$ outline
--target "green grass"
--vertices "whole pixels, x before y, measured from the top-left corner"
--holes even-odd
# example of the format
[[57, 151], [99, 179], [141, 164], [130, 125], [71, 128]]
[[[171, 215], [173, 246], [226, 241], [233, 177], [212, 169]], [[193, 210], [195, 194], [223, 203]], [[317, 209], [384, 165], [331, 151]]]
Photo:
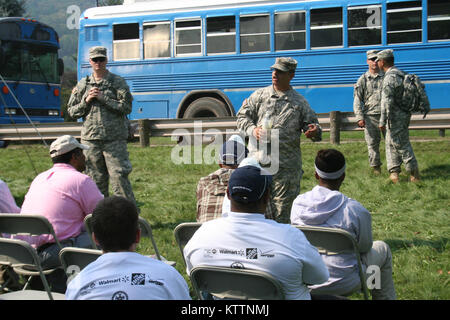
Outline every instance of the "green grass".
[[[407, 175], [400, 175], [400, 184], [394, 185], [389, 181], [384, 162], [382, 176], [373, 176], [368, 167], [367, 151], [362, 132], [342, 132], [341, 137], [341, 144], [337, 146], [324, 142], [320, 143], [302, 142], [303, 168], [305, 172], [301, 184], [301, 193], [311, 190], [316, 184], [313, 169], [313, 162], [316, 152], [323, 148], [336, 148], [343, 152], [347, 160], [346, 179], [341, 189], [343, 193], [361, 202], [372, 214], [373, 239], [386, 241], [392, 249], [393, 258], [394, 279], [398, 299], [450, 299], [449, 281], [450, 277], [450, 217], [449, 213], [450, 201], [450, 139], [439, 137], [437, 131], [411, 131], [412, 143], [421, 170], [422, 180], [419, 184], [409, 184]], [[150, 143], [157, 147], [141, 148], [137, 142], [129, 144], [130, 159], [133, 165], [133, 171], [130, 177], [142, 216], [150, 221], [161, 254], [169, 260], [177, 261], [177, 270], [188, 280], [181, 255], [174, 239], [173, 230], [177, 224], [187, 221], [194, 221], [196, 214], [196, 185], [199, 178], [217, 169], [217, 165], [186, 164], [176, 165], [171, 161], [171, 155], [173, 142], [167, 138], [152, 138]], [[11, 145], [6, 149], [0, 149], [0, 176], [9, 186], [18, 204], [21, 205], [28, 188], [36, 174], [28, 158], [32, 159], [37, 172], [41, 172], [52, 166], [46, 149], [43, 145], [35, 144], [24, 145], [17, 143]], [[144, 240], [137, 249], [144, 254], [154, 253], [149, 240]], [[324, 141], [329, 141], [329, 135], [324, 133]], [[381, 148], [384, 160], [384, 143]]]

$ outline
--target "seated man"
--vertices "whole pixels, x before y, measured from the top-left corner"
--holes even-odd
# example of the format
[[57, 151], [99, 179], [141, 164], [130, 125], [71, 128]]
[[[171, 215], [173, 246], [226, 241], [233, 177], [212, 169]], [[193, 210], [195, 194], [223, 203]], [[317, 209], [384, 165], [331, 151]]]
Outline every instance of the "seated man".
[[[318, 151], [315, 161], [315, 175], [319, 185], [313, 188], [313, 190], [300, 195], [294, 200], [291, 212], [291, 224], [339, 228], [347, 231], [352, 234], [358, 243], [363, 264], [366, 268], [371, 265], [379, 266], [381, 272], [380, 289], [371, 289], [372, 299], [395, 299], [396, 295], [392, 278], [392, 258], [389, 246], [382, 241], [372, 242], [371, 215], [360, 203], [339, 192], [340, 187], [345, 178], [345, 159], [341, 152], [331, 149]], [[361, 287], [356, 258], [353, 254], [340, 254], [338, 255], [324, 255], [323, 259], [327, 266], [330, 274], [329, 280], [324, 284], [310, 287], [318, 294], [327, 294], [348, 295]]]
[[138, 224], [138, 215], [136, 206], [133, 202], [123, 197], [113, 196], [100, 201], [92, 215], [93, 238], [103, 249], [103, 254], [95, 261], [86, 266], [69, 284], [65, 294], [67, 300], [92, 300], [96, 299], [105, 300], [167, 300], [171, 299], [184, 300], [190, 300], [188, 287], [183, 277], [172, 267], [159, 260], [144, 256], [136, 252], [136, 247], [140, 240], [141, 234]]
[[[203, 223], [187, 244], [184, 250], [188, 275], [194, 266], [203, 265], [229, 267], [233, 265], [237, 265], [242, 268], [260, 270], [268, 273], [280, 281], [283, 288], [286, 299], [311, 299], [307, 285], [323, 283], [328, 279], [329, 274], [316, 248], [311, 245], [301, 231], [287, 224], [281, 224], [264, 217], [268, 201], [272, 176], [264, 174], [264, 169], [253, 166], [238, 167], [231, 175], [227, 193], [231, 201], [231, 211], [226, 213], [220, 218]], [[205, 252], [214, 252], [206, 255]]]
[[[73, 136], [65, 135], [55, 140], [50, 147], [50, 156], [54, 164], [52, 168], [38, 175], [32, 183], [25, 197], [20, 214], [38, 214], [46, 217], [53, 226], [56, 236], [63, 246], [70, 246], [87, 248], [91, 247], [90, 235], [84, 230], [84, 217], [91, 213], [103, 196], [93, 180], [82, 172], [85, 168], [85, 157], [82, 152], [89, 147], [81, 144]], [[59, 249], [51, 235], [43, 235], [32, 238], [29, 242], [36, 247], [41, 258], [43, 267], [52, 268], [60, 265], [59, 256]], [[65, 292], [65, 279], [61, 288], [52, 288], [58, 292]]]
[[219, 163], [220, 169], [200, 179], [197, 186], [197, 222], [203, 222], [221, 217], [222, 213], [222, 207], [224, 199], [226, 195], [226, 191], [229, 179], [232, 172], [247, 155], [248, 151], [243, 140], [237, 135], [232, 135], [230, 139], [223, 144], [219, 152]]

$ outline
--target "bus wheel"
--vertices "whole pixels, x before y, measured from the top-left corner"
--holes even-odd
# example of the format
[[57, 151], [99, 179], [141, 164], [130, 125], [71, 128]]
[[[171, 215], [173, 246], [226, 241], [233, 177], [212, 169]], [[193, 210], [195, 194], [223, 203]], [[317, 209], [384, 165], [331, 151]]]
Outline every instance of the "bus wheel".
[[[218, 99], [211, 97], [202, 97], [194, 101], [189, 105], [184, 114], [183, 118], [190, 118], [213, 117], [225, 117], [229, 116], [225, 103]], [[195, 139], [202, 144], [212, 142], [216, 138], [213, 136], [205, 136], [201, 137], [192, 138]], [[187, 143], [187, 141], [184, 141], [183, 137], [180, 136], [178, 139], [178, 143], [181, 144]], [[194, 141], [192, 141], [187, 144], [194, 143]], [[190, 137], [189, 140], [193, 140]]]
[[197, 99], [190, 104], [186, 110], [184, 114], [183, 118], [188, 118], [209, 117], [224, 117], [229, 116], [225, 103], [218, 99], [211, 97], [203, 97], [198, 99]]

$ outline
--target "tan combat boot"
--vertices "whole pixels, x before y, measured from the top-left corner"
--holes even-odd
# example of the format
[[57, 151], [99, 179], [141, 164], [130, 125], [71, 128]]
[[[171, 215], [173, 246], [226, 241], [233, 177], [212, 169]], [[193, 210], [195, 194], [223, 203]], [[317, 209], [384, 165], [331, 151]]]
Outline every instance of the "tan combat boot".
[[391, 181], [395, 184], [398, 183], [399, 179], [399, 176], [397, 172], [392, 172], [389, 177]]
[[410, 181], [412, 182], [416, 182], [420, 181], [420, 178], [419, 169], [417, 168], [412, 171], [411, 172]]

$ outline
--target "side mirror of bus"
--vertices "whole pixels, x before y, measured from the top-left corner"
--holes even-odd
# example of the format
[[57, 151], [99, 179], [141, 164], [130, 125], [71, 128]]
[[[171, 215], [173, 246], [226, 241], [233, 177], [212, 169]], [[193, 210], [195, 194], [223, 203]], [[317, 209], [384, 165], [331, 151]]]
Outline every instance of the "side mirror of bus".
[[57, 61], [57, 67], [58, 75], [61, 76], [63, 75], [64, 71], [64, 63], [62, 59], [60, 57]]

